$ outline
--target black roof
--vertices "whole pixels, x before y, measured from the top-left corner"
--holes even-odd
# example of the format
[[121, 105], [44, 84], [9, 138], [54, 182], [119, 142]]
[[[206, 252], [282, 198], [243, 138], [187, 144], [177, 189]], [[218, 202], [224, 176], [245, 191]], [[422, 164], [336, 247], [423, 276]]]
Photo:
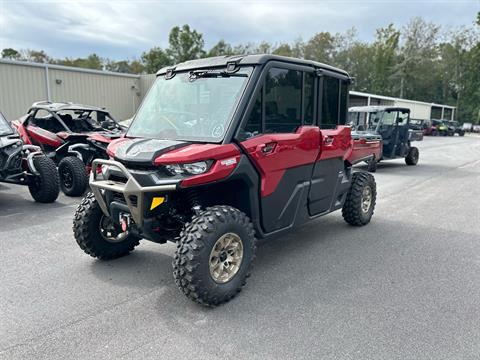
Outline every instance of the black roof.
[[391, 106], [358, 106], [354, 107], [350, 107], [348, 112], [369, 112], [388, 111], [395, 111], [410, 112], [410, 108]]
[[51, 111], [72, 110], [98, 111], [107, 112], [105, 108], [87, 105], [78, 104], [70, 102], [57, 102], [41, 101], [32, 104], [31, 109], [43, 109]]
[[322, 63], [309, 60], [295, 58], [269, 54], [257, 54], [255, 55], [246, 55], [220, 56], [187, 61], [176, 65], [164, 67], [157, 72], [157, 75], [163, 75], [170, 69], [174, 69], [174, 71], [185, 71], [204, 68], [225, 67], [228, 63], [235, 62], [238, 66], [249, 65], [261, 65], [266, 63], [269, 61], [276, 61], [308, 66], [320, 69], [323, 69], [338, 73], [348, 77], [350, 77], [346, 71]]

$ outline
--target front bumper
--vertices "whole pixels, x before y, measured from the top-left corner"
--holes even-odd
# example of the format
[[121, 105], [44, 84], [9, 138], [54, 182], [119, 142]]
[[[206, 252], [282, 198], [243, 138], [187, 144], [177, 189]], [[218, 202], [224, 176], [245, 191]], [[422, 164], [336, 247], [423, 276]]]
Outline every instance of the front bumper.
[[[147, 195], [153, 193], [163, 194], [177, 190], [178, 181], [165, 184], [150, 186], [143, 186], [139, 183], [128, 169], [121, 163], [117, 161], [100, 159], [95, 159], [92, 163], [92, 170], [90, 174], [90, 186], [98, 202], [101, 209], [106, 216], [111, 216], [109, 206], [106, 201], [106, 191], [118, 193], [123, 195], [126, 204], [135, 223], [138, 227], [143, 227], [144, 220], [144, 210], [147, 205]], [[120, 171], [125, 178], [126, 182], [104, 179], [99, 179], [98, 167], [103, 165], [111, 166]]]

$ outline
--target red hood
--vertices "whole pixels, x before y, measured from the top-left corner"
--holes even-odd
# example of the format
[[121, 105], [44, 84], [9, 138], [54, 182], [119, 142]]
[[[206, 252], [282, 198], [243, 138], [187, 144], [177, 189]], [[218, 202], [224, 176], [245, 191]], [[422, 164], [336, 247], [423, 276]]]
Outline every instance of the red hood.
[[191, 143], [183, 141], [152, 139], [132, 138], [121, 138], [111, 142], [107, 149], [108, 155], [122, 161], [134, 162], [159, 165], [164, 164], [186, 163], [204, 160], [218, 160], [236, 156], [240, 154], [238, 148], [232, 144], [223, 145], [219, 144]]

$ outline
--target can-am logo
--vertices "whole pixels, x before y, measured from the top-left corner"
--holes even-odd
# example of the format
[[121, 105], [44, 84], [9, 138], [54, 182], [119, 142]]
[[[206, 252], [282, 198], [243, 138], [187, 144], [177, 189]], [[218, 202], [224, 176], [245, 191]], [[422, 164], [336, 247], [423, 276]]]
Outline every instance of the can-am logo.
[[131, 148], [127, 150], [127, 154], [131, 156], [135, 156], [143, 152], [153, 152], [158, 149], [158, 144], [150, 143], [151, 142], [148, 143], [134, 144]]
[[232, 165], [237, 163], [236, 159], [235, 158], [231, 158], [231, 159], [222, 160], [221, 163], [222, 165], [227, 166]]

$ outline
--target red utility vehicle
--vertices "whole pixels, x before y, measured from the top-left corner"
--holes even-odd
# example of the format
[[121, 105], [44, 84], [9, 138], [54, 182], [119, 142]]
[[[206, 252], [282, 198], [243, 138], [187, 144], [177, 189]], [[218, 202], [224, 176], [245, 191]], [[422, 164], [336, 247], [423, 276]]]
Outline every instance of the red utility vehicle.
[[352, 171], [352, 162], [371, 156], [369, 140], [352, 141], [350, 127], [340, 125], [347, 119], [347, 103], [350, 78], [346, 72], [317, 62], [270, 55], [229, 56], [191, 61], [160, 70], [157, 79], [137, 113], [124, 138], [112, 142], [107, 149], [110, 160], [94, 159], [90, 181], [91, 191], [80, 204], [74, 217], [74, 235], [79, 246], [89, 255], [102, 259], [111, 259], [130, 253], [142, 238], [161, 243], [171, 240], [179, 243], [173, 264], [176, 283], [187, 297], [203, 305], [214, 306], [232, 299], [245, 283], [255, 254], [257, 238], [269, 238], [293, 229], [307, 221], [340, 209], [346, 222], [355, 226], [366, 225], [372, 217], [376, 198], [376, 185], [372, 174]]
[[106, 149], [111, 140], [119, 138], [122, 133], [122, 128], [105, 109], [96, 107], [70, 103], [53, 103], [44, 101], [34, 103], [26, 115], [17, 120], [12, 122], [20, 134], [25, 144], [30, 144], [39, 146], [47, 156], [53, 159], [58, 166], [61, 190], [68, 196], [79, 196], [84, 193], [88, 185], [88, 174], [90, 170], [92, 159], [101, 158], [107, 159]]

